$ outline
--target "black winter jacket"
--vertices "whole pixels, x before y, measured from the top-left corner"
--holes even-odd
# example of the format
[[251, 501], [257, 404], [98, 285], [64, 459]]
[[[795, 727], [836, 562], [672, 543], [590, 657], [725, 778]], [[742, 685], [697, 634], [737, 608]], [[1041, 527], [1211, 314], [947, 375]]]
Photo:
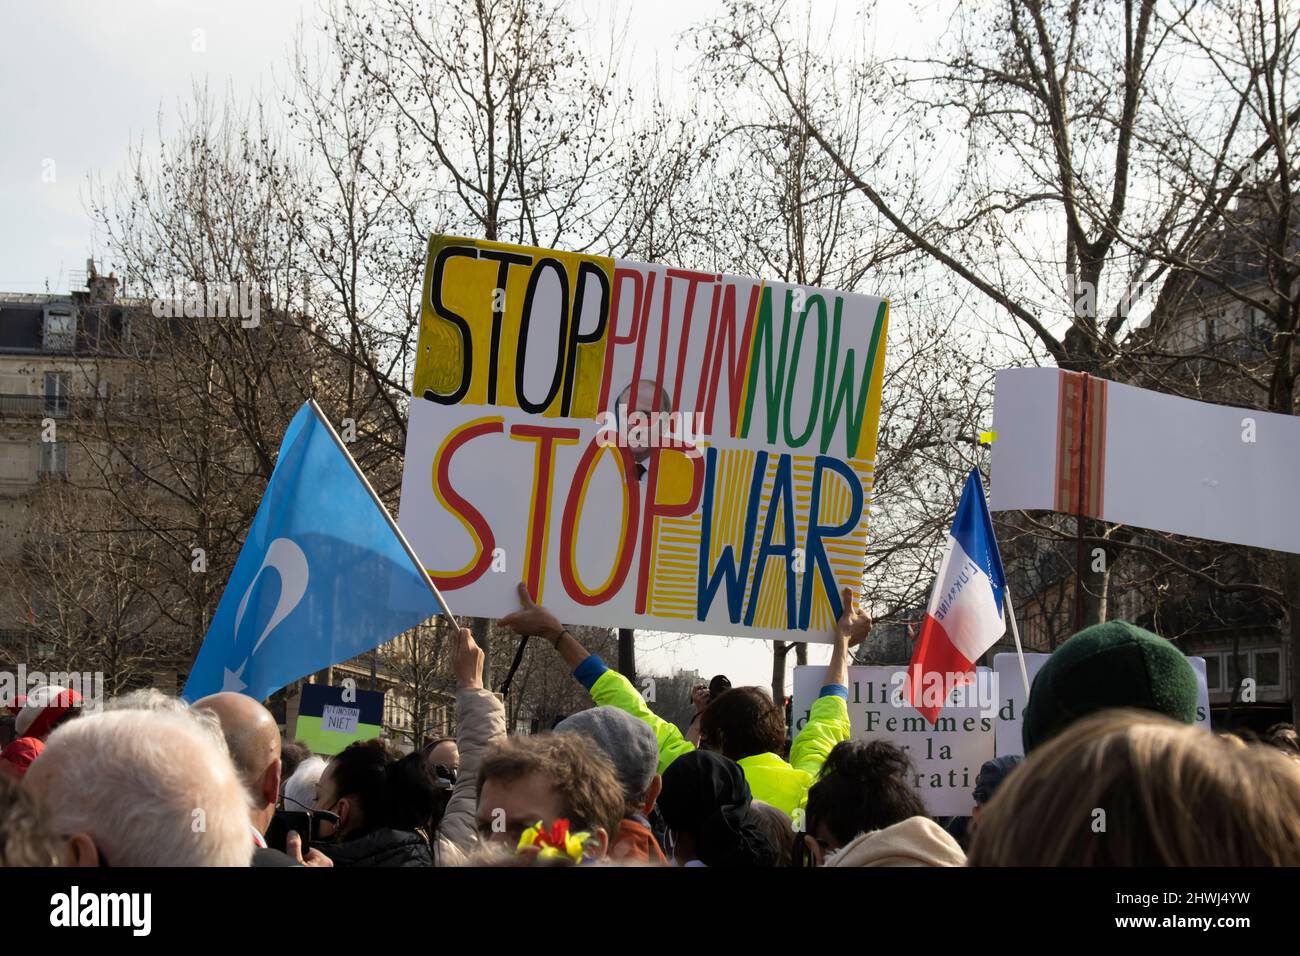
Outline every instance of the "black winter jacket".
[[338, 843], [319, 843], [314, 845], [333, 860], [336, 867], [425, 867], [434, 865], [428, 842], [418, 832], [381, 828], [364, 835]]

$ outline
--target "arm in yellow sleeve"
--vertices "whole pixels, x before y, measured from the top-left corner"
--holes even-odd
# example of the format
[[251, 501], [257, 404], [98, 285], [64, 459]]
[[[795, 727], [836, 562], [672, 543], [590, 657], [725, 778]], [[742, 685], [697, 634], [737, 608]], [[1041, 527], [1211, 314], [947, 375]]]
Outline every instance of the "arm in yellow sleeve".
[[614, 670], [607, 669], [588, 686], [595, 704], [614, 706], [647, 723], [655, 733], [658, 742], [659, 754], [658, 772], [663, 773], [676, 758], [695, 749], [674, 724], [659, 717], [650, 710], [639, 693], [626, 677]]

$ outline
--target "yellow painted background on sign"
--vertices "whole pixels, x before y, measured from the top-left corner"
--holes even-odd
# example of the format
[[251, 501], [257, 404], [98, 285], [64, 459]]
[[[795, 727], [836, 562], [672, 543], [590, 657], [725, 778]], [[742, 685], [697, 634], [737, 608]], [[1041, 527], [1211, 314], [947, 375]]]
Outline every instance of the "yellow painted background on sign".
[[[427, 388], [444, 395], [453, 394], [461, 382], [463, 355], [460, 329], [434, 312], [431, 300], [434, 261], [441, 250], [452, 245], [531, 254], [535, 261], [546, 257], [561, 262], [567, 276], [570, 314], [576, 293], [579, 266], [583, 261], [593, 264], [604, 274], [612, 294], [614, 261], [610, 258], [439, 235], [430, 238], [421, 305], [420, 331], [412, 393], [419, 398]], [[442, 277], [441, 300], [447, 308], [467, 321], [472, 335], [471, 386], [460, 404], [486, 404], [492, 339], [493, 304], [500, 264], [494, 260], [455, 256], [446, 261]], [[497, 362], [497, 406], [520, 407], [515, 387], [516, 358], [525, 294], [533, 267], [516, 265], [508, 270]], [[601, 340], [577, 344], [571, 417], [591, 418], [596, 415], [609, 323]], [[570, 316], [570, 322], [583, 318], [583, 331], [592, 329], [599, 298], [593, 283], [589, 283], [583, 307], [585, 317]], [[535, 306], [531, 333], [536, 340], [538, 325], [554, 329], [554, 315]], [[563, 384], [543, 416], [559, 417]], [[554, 288], [554, 279], [545, 278], [544, 287]], [[539, 298], [540, 302], [554, 301], [553, 296]]]

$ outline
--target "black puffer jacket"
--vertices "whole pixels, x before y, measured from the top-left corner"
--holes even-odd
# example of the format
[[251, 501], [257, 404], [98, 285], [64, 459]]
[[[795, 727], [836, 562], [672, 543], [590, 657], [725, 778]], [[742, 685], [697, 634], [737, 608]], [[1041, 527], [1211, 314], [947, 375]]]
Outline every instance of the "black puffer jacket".
[[332, 859], [335, 865], [341, 867], [425, 867], [434, 865], [428, 842], [418, 832], [381, 828], [364, 835], [338, 843], [322, 843], [314, 845]]

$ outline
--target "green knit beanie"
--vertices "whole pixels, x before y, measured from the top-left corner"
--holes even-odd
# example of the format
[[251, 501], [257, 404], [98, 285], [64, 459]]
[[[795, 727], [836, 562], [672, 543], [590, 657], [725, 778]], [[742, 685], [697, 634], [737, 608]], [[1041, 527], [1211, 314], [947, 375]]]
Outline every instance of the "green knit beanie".
[[1196, 675], [1185, 655], [1168, 640], [1125, 621], [1112, 621], [1088, 627], [1070, 638], [1055, 650], [1034, 679], [1029, 700], [1024, 711], [1022, 738], [1026, 755], [1078, 719], [1101, 710], [1121, 707], [1151, 710], [1187, 724], [1195, 723], [1198, 694]]

